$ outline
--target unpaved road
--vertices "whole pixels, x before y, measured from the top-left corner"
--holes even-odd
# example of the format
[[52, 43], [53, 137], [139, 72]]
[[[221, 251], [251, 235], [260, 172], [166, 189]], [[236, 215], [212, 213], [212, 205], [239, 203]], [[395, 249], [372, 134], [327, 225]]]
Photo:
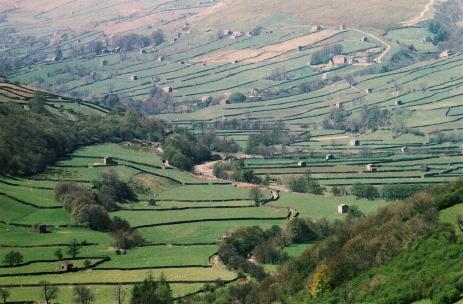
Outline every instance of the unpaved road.
[[351, 30], [353, 30], [363, 34], [367, 36], [369, 36], [377, 40], [381, 43], [386, 46], [386, 47], [382, 53], [375, 58], [374, 57], [374, 62], [381, 63], [381, 60], [389, 53], [391, 49], [391, 45], [384, 40], [377, 36], [371, 33], [363, 31], [363, 30], [351, 28]]
[[421, 11], [419, 15], [409, 20], [400, 23], [404, 26], [413, 26], [417, 24], [422, 21], [426, 20], [430, 18], [431, 17], [426, 15], [433, 9], [433, 8], [436, 3], [447, 1], [445, 0], [430, 0], [430, 2], [424, 7], [423, 11]]

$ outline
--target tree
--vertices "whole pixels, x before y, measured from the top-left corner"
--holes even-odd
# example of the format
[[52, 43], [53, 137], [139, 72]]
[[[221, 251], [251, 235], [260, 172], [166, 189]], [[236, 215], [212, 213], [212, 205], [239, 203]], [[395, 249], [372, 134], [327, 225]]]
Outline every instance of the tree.
[[141, 236], [137, 230], [130, 229], [124, 230], [123, 229], [116, 231], [114, 234], [115, 239], [114, 242], [114, 246], [120, 249], [129, 249], [143, 244], [144, 242], [143, 238]]
[[309, 193], [316, 194], [320, 195], [324, 193], [325, 190], [316, 179], [312, 177], [310, 171], [308, 171], [304, 174], [307, 182], [307, 192]]
[[117, 304], [121, 304], [125, 303], [126, 295], [126, 290], [123, 285], [119, 284], [114, 287], [113, 295], [116, 303]]
[[310, 242], [318, 239], [318, 235], [311, 229], [305, 219], [299, 218], [295, 218], [288, 223], [286, 228], [290, 237], [292, 242], [297, 244]]
[[257, 26], [251, 30], [251, 34], [254, 36], [257, 36], [261, 34], [263, 27], [259, 25]]
[[94, 296], [92, 292], [89, 287], [83, 286], [75, 286], [73, 289], [74, 299], [74, 303], [77, 304], [89, 304], [94, 300]]
[[63, 52], [61, 48], [59, 47], [58, 46], [55, 50], [55, 56], [56, 60], [60, 60], [63, 59]]
[[357, 198], [365, 198], [369, 200], [371, 200], [375, 199], [379, 197], [379, 193], [377, 189], [372, 185], [356, 183], [352, 186], [351, 193], [353, 195]]
[[242, 103], [246, 101], [246, 96], [243, 94], [239, 92], [235, 92], [230, 95], [229, 99], [231, 103]]
[[170, 304], [173, 302], [172, 297], [172, 291], [169, 284], [166, 280], [164, 274], [161, 274], [160, 280], [158, 282], [154, 280], [153, 276], [150, 274], [143, 282], [135, 284], [132, 290], [131, 304]]
[[55, 257], [59, 260], [61, 260], [63, 257], [63, 253], [61, 248], [57, 248], [54, 253]]
[[358, 208], [359, 207], [354, 205], [349, 207], [346, 219], [347, 222], [351, 222], [365, 217], [365, 214]]
[[67, 249], [67, 253], [72, 256], [73, 259], [78, 255], [82, 246], [76, 239], [73, 239], [70, 244], [69, 244]]
[[258, 187], [253, 187], [249, 192], [249, 198], [254, 201], [254, 202], [256, 206], [260, 206], [260, 205], [264, 198], [264, 194], [263, 193]]
[[331, 191], [333, 195], [338, 197], [341, 196], [342, 196], [342, 192], [340, 188], [341, 187], [339, 187], [335, 185], [335, 186], [332, 187]]
[[10, 266], [21, 264], [23, 262], [23, 258], [22, 254], [16, 251], [11, 251], [7, 253], [4, 258], [4, 263]]
[[313, 273], [309, 288], [310, 294], [314, 297], [326, 290], [330, 287], [330, 279], [328, 273], [328, 268], [325, 262], [320, 262], [322, 263], [318, 264]]
[[39, 284], [41, 286], [42, 290], [42, 296], [46, 304], [50, 304], [52, 300], [53, 300], [57, 299], [58, 293], [59, 290], [57, 286], [54, 286], [50, 285], [50, 283], [46, 281], [40, 281]]
[[0, 288], [0, 296], [2, 299], [3, 304], [6, 304], [7, 302], [8, 297], [9, 299], [10, 294], [8, 290], [9, 289], [4, 288]]

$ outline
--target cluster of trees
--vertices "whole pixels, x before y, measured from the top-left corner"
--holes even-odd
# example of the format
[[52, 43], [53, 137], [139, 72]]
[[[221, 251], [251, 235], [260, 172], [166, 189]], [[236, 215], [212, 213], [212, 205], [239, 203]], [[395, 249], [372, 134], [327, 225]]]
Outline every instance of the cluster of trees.
[[[280, 130], [285, 129], [285, 125], [282, 121], [278, 121], [270, 123], [257, 120], [244, 120], [233, 118], [235, 119], [230, 119], [218, 120], [214, 121], [212, 126], [214, 129], [237, 130]], [[202, 125], [197, 125], [200, 126]]]
[[430, 143], [443, 144], [441, 143], [450, 142], [457, 143], [463, 141], [463, 135], [459, 133], [445, 133], [441, 131], [437, 131], [430, 136]]
[[368, 130], [375, 130], [380, 127], [384, 127], [390, 124], [391, 113], [386, 109], [381, 110], [379, 107], [364, 105], [360, 110], [354, 112], [336, 108], [331, 111], [323, 121], [323, 127], [327, 129], [339, 129], [351, 132], [362, 132]]
[[288, 258], [281, 248], [285, 245], [283, 238], [283, 230], [278, 226], [273, 226], [265, 231], [256, 225], [251, 227], [244, 227], [239, 229], [224, 239], [218, 251], [218, 255], [225, 264], [232, 269], [243, 271], [250, 274], [257, 279], [261, 280], [265, 278], [266, 274], [262, 266], [259, 265], [255, 262], [274, 264], [280, 263]]
[[199, 136], [199, 142], [210, 149], [211, 151], [220, 152], [236, 153], [240, 150], [240, 146], [231, 138], [217, 136], [214, 130], [208, 130]]
[[427, 26], [427, 28], [430, 32], [434, 34], [433, 43], [434, 45], [438, 45], [439, 43], [444, 42], [448, 40], [450, 35], [443, 24], [438, 21], [434, 20], [430, 22], [429, 22]]
[[269, 80], [278, 81], [284, 81], [289, 79], [288, 76], [288, 74], [285, 68], [276, 68], [272, 70], [270, 75], [268, 78]]
[[154, 115], [170, 111], [175, 113], [175, 107], [179, 104], [171, 94], [165, 92], [159, 87], [155, 86], [150, 91], [150, 95], [147, 99], [141, 100], [133, 100], [132, 98], [122, 97], [116, 94], [107, 94], [96, 101], [97, 104], [117, 112], [126, 111], [133, 111], [141, 115]]
[[[461, 202], [463, 198], [463, 178], [446, 185], [430, 187], [427, 191], [408, 198], [404, 202], [391, 205], [381, 209], [377, 213], [342, 224], [336, 228], [334, 234], [304, 252], [299, 257], [284, 263], [276, 274], [268, 276], [259, 283], [240, 285], [239, 295], [245, 304], [258, 303], [268, 304], [277, 302], [288, 303], [370, 303], [374, 302], [395, 303], [409, 303], [428, 298], [437, 303], [451, 304], [462, 297], [463, 285], [459, 267], [454, 267], [462, 258], [461, 248], [462, 243], [455, 235], [455, 228], [450, 225], [438, 224], [439, 211]], [[230, 295], [231, 289], [197, 297], [189, 303], [226, 303], [222, 300]]]
[[311, 175], [310, 171], [307, 171], [304, 175], [303, 177], [298, 177], [292, 178], [289, 182], [289, 187], [293, 192], [318, 194], [320, 195], [324, 193], [326, 189], [320, 185], [320, 184], [317, 179], [316, 179]]
[[[19, 252], [14, 250], [12, 250], [5, 254], [3, 261], [4, 264], [10, 266], [18, 265], [22, 263], [23, 263], [24, 259], [23, 255]], [[70, 257], [75, 258], [79, 253], [82, 246], [86, 243], [85, 241], [81, 242], [79, 242], [75, 239], [71, 241], [67, 247], [66, 252]], [[54, 253], [55, 257], [59, 260], [62, 260], [64, 256], [61, 248], [57, 248]]]
[[[256, 226], [240, 228], [228, 236], [224, 238], [218, 252], [221, 259], [228, 267], [249, 273], [259, 280], [264, 279], [267, 275], [259, 264], [280, 264], [288, 259], [287, 253], [283, 251], [284, 247], [294, 244], [303, 244], [322, 240], [336, 232], [336, 229], [342, 225], [341, 221], [330, 222], [326, 219], [315, 220], [298, 218], [293, 218], [284, 229], [278, 226], [273, 226], [266, 230]], [[348, 216], [348, 221], [353, 221], [364, 216], [354, 205]]]
[[231, 94], [228, 99], [229, 99], [230, 103], [242, 103], [246, 101], [246, 97], [243, 93], [239, 92], [235, 92]]
[[213, 171], [214, 176], [222, 179], [255, 184], [260, 184], [264, 181], [260, 177], [255, 174], [254, 170], [245, 168], [242, 159], [237, 161], [227, 162], [218, 162], [214, 164]]
[[135, 247], [143, 243], [143, 239], [137, 231], [131, 228], [127, 221], [118, 217], [110, 218], [108, 211], [114, 211], [118, 209], [117, 203], [120, 203], [136, 199], [136, 195], [128, 184], [120, 180], [115, 172], [111, 170], [106, 170], [101, 175], [100, 179], [94, 182], [94, 189], [90, 190], [80, 184], [73, 182], [61, 182], [56, 185], [55, 190], [55, 195], [58, 201], [62, 203], [64, 208], [71, 213], [75, 220], [79, 223], [86, 224], [91, 229], [99, 231], [111, 231], [115, 238], [115, 246], [118, 248], [126, 249]]
[[[171, 288], [163, 273], [161, 273], [159, 281], [156, 281], [151, 274], [142, 282], [135, 284], [132, 289], [129, 300], [129, 304], [169, 304], [173, 303], [173, 296]], [[75, 285], [72, 290], [73, 300], [72, 298], [72, 303], [79, 304], [88, 304], [95, 303], [95, 294], [90, 288], [84, 285]], [[40, 289], [41, 299], [45, 304], [50, 304], [57, 300], [59, 295], [59, 288], [47, 281], [40, 281], [38, 284]], [[119, 304], [127, 303], [128, 293], [126, 289], [123, 285], [116, 285], [113, 290], [112, 296], [113, 296], [114, 303]], [[11, 296], [7, 288], [0, 288], [0, 298], [3, 303], [7, 303], [7, 299]]]
[[451, 0], [453, 1], [448, 1], [439, 5], [432, 21], [428, 28], [431, 32], [435, 33], [434, 42], [438, 44], [440, 49], [450, 49], [456, 51], [461, 51], [463, 48], [463, 30], [459, 24], [462, 19], [461, 8], [461, 0]]
[[90, 42], [90, 43], [81, 45], [77, 48], [73, 49], [73, 53], [78, 56], [85, 56], [83, 55], [92, 56], [99, 55], [103, 54], [105, 49], [111, 50], [115, 48], [119, 48], [123, 51], [131, 51], [142, 48], [152, 45], [156, 46], [162, 44], [165, 40], [165, 35], [161, 29], [153, 31], [150, 35], [145, 35], [132, 33], [114, 36], [110, 39], [103, 41], [99, 40]]
[[123, 35], [117, 35], [113, 37], [109, 43], [113, 47], [119, 47], [123, 50], [130, 51], [145, 47], [152, 45], [159, 45], [165, 41], [165, 37], [163, 31], [159, 29], [154, 31], [149, 35], [145, 35], [132, 33]]
[[373, 200], [381, 197], [385, 200], [389, 201], [393, 201], [402, 200], [411, 196], [423, 190], [425, 188], [421, 185], [403, 184], [392, 184], [386, 185], [379, 189], [373, 185], [357, 183], [352, 186], [351, 190], [351, 194], [357, 198], [362, 198], [370, 200]]
[[191, 133], [186, 130], [177, 130], [174, 134], [170, 135], [164, 143], [163, 147], [164, 151], [164, 157], [174, 166], [183, 170], [191, 170], [195, 164], [198, 164], [211, 159], [212, 155], [209, 147], [202, 143], [198, 142], [197, 138]]
[[426, 57], [416, 51], [415, 46], [411, 45], [407, 47], [403, 47], [398, 51], [394, 53], [388, 63], [382, 66], [382, 72], [385, 72], [401, 68], [418, 62]]
[[151, 274], [143, 282], [135, 284], [132, 290], [131, 299], [131, 304], [169, 304], [173, 303], [173, 296], [171, 288], [164, 275], [165, 274], [161, 274], [159, 281], [155, 281]]
[[326, 46], [319, 50], [314, 52], [312, 55], [310, 63], [312, 65], [326, 64], [327, 63], [336, 55], [338, 55], [342, 54], [343, 48], [344, 47], [340, 44], [335, 44], [327, 46]]
[[245, 152], [250, 154], [254, 154], [267, 155], [275, 152], [274, 149], [269, 149], [269, 147], [275, 145], [284, 143], [288, 138], [289, 132], [284, 130], [271, 130], [265, 131], [261, 130], [259, 133], [255, 133], [250, 135], [249, 136]]
[[160, 141], [163, 137], [164, 123], [156, 119], [143, 117], [133, 112], [127, 112], [120, 114], [110, 114], [99, 118], [74, 113], [75, 119], [67, 119], [49, 112], [45, 107], [46, 99], [44, 95], [36, 95], [31, 101], [27, 110], [16, 104], [0, 104], [0, 165], [0, 174], [29, 175], [39, 172], [45, 169], [47, 165], [55, 161], [58, 157], [63, 156], [71, 152], [79, 146], [99, 142], [130, 140], [137, 138], [155, 141]]

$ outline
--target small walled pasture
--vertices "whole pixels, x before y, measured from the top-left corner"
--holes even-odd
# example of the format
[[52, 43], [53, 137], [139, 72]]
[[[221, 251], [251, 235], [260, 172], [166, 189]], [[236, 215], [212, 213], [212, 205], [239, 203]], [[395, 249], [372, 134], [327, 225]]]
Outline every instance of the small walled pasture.
[[[235, 230], [243, 226], [258, 225], [265, 229], [275, 225], [286, 226], [289, 207], [296, 207], [303, 217], [314, 218], [342, 219], [336, 212], [336, 206], [347, 199], [283, 193], [279, 200], [258, 208], [248, 197], [248, 190], [236, 187], [230, 184], [216, 184], [197, 178], [191, 174], [174, 169], [163, 169], [160, 155], [153, 150], [132, 148], [115, 144], [103, 144], [81, 148], [68, 157], [57, 162], [42, 174], [26, 178], [0, 177], [0, 257], [12, 250], [19, 251], [24, 257], [23, 263], [14, 267], [0, 264], [0, 285], [10, 289], [12, 301], [38, 300], [40, 295], [39, 281], [46, 280], [60, 287], [60, 303], [70, 303], [72, 285], [78, 284], [87, 285], [94, 291], [97, 301], [110, 302], [112, 289], [118, 283], [128, 289], [136, 282], [141, 281], [150, 273], [158, 277], [163, 272], [171, 283], [175, 296], [180, 297], [200, 290], [204, 284], [219, 279], [227, 282], [236, 278], [236, 274], [211, 260], [218, 248], [218, 242], [225, 232]], [[144, 187], [136, 186], [139, 202], [121, 204], [121, 210], [109, 214], [127, 219], [133, 227], [139, 230], [147, 242], [144, 246], [129, 250], [125, 254], [117, 255], [109, 233], [92, 231], [76, 223], [54, 198], [53, 188], [60, 180], [77, 181], [89, 186], [105, 167], [92, 167], [93, 163], [100, 161], [106, 156], [112, 156], [119, 164], [110, 167], [123, 178], [138, 185], [143, 181]], [[60, 248], [64, 254], [63, 261], [72, 262], [76, 268], [75, 272], [61, 273], [57, 269], [61, 262], [53, 253]], [[384, 206], [384, 202], [366, 202], [348, 198], [349, 202], [358, 205], [366, 214]], [[83, 244], [80, 253], [74, 259], [66, 253], [67, 246], [74, 238]], [[48, 233], [38, 233], [31, 229], [32, 224], [46, 224]], [[157, 201], [157, 206], [151, 206], [146, 202], [153, 197]], [[270, 191], [266, 190], [264, 194], [270, 198]]]
[[[76, 59], [37, 65], [30, 69], [17, 71], [9, 77], [22, 82], [42, 85], [64, 94], [78, 93], [84, 96], [102, 95], [109, 91], [138, 99], [149, 97], [150, 90], [156, 85], [161, 87], [170, 86], [174, 89], [173, 95], [181, 100], [187, 98], [200, 98], [205, 95], [218, 96], [230, 91], [248, 91], [252, 88], [262, 89], [271, 86], [278, 86], [283, 89], [305, 81], [320, 78], [307, 64], [314, 52], [327, 45], [342, 44], [346, 55], [380, 52], [385, 47], [372, 36], [368, 42], [361, 42], [362, 33], [356, 31], [328, 28], [317, 33], [311, 33], [309, 24], [308, 26], [293, 29], [281, 28], [266, 31], [259, 35], [249, 37], [244, 35], [233, 40], [228, 38], [218, 39], [211, 36], [209, 42], [191, 46], [196, 39], [189, 37], [182, 38], [174, 44], [165, 43], [155, 50], [147, 50], [146, 53], [129, 52], [122, 57], [117, 54], [103, 55], [88, 59]], [[289, 81], [270, 81], [265, 78], [276, 68], [286, 68]], [[69, 79], [65, 71], [70, 67], [77, 69], [88, 70], [92, 76]], [[361, 65], [340, 70], [344, 71], [362, 69]], [[156, 60], [160, 54], [165, 54], [165, 60], [161, 62]], [[139, 80], [133, 81], [129, 80], [130, 75], [137, 75]], [[52, 75], [43, 82], [41, 78], [43, 74]], [[109, 63], [105, 66], [100, 65], [103, 58]], [[159, 81], [153, 82], [154, 77], [159, 77]]]
[[[448, 58], [432, 59], [389, 72], [354, 77], [355, 83], [351, 85], [343, 80], [314, 91], [242, 104], [235, 104], [209, 107], [199, 111], [180, 115], [174, 114], [162, 116], [178, 125], [191, 127], [198, 133], [202, 133], [201, 129], [215, 120], [224, 119], [234, 119], [242, 121], [257, 121], [270, 124], [281, 120], [290, 135], [311, 134], [310, 140], [298, 140], [286, 144], [286, 153], [268, 156], [264, 160], [256, 159], [246, 159], [246, 166], [262, 177], [266, 175], [285, 183], [295, 176], [300, 176], [308, 170], [325, 186], [344, 185], [349, 186], [357, 182], [379, 185], [391, 183], [439, 183], [448, 181], [460, 176], [462, 171], [461, 140], [437, 142], [438, 136], [461, 137], [461, 123], [463, 112], [461, 105], [462, 81], [460, 73], [462, 61], [462, 54], [458, 53]], [[322, 123], [338, 102], [343, 103], [343, 108], [356, 114], [366, 105], [375, 106], [393, 113], [402, 113], [401, 119], [410, 132], [393, 136], [392, 125], [359, 134], [354, 134], [339, 130], [331, 130], [323, 129]], [[248, 135], [260, 132], [256, 130], [216, 130], [217, 134], [235, 139], [242, 147], [246, 147]], [[389, 31], [385, 36], [393, 40], [392, 35], [413, 40], [425, 33], [423, 28], [403, 28]], [[357, 146], [349, 146], [349, 139], [357, 138], [361, 143]], [[377, 171], [369, 172], [365, 166], [372, 163], [378, 167]], [[297, 166], [301, 159], [308, 163], [307, 168]], [[329, 153], [334, 157], [331, 161], [324, 159]], [[371, 89], [371, 93], [366, 94], [366, 89]], [[281, 145], [276, 145], [277, 150], [281, 149]], [[341, 69], [332, 73], [340, 73]]]

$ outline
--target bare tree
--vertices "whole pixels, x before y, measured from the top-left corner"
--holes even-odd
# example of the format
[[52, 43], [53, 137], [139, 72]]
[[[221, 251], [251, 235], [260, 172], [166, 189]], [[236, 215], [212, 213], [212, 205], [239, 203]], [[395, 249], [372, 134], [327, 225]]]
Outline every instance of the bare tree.
[[44, 300], [46, 304], [50, 304], [52, 300], [53, 300], [57, 299], [58, 293], [59, 290], [57, 286], [50, 285], [50, 283], [46, 281], [42, 281], [38, 283], [41, 285], [42, 289], [42, 295]]
[[114, 287], [114, 297], [115, 301], [117, 304], [121, 304], [125, 303], [126, 295], [126, 289], [120, 284], [119, 284]]
[[85, 286], [75, 286], [73, 290], [74, 296], [74, 303], [79, 304], [89, 304], [94, 300], [94, 296], [90, 289], [91, 288], [89, 288]]

